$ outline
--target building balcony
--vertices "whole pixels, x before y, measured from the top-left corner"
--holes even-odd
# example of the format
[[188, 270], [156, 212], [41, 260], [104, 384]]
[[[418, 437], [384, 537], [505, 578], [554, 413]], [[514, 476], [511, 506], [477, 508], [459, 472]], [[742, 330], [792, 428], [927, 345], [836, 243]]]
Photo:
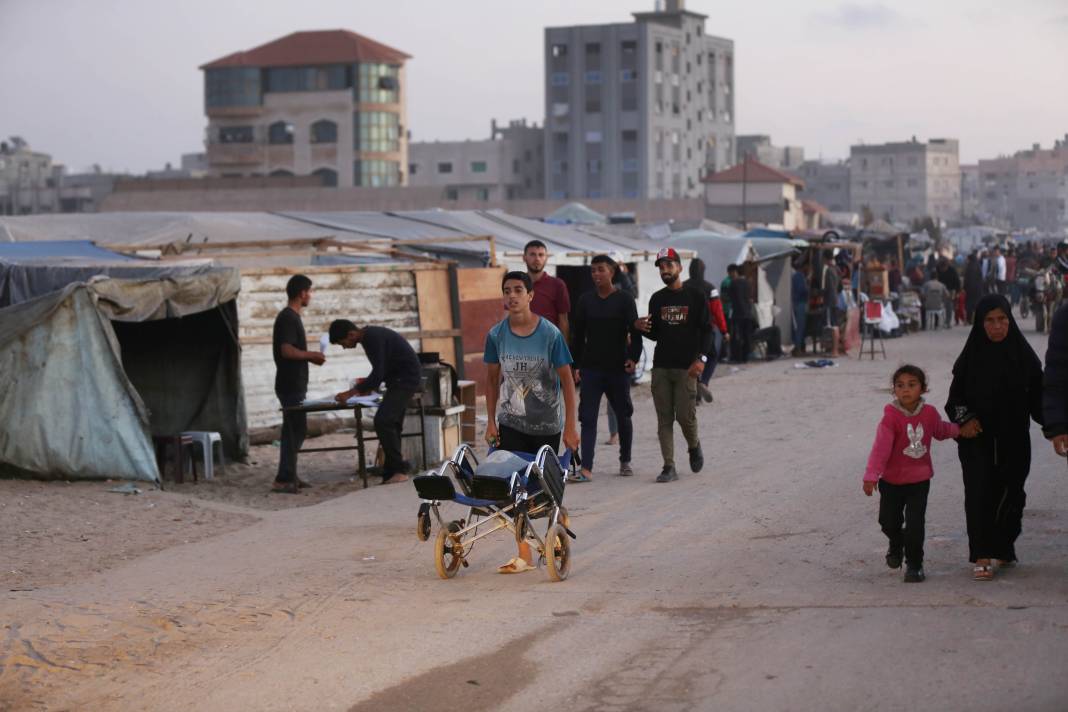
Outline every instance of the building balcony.
[[264, 162], [264, 146], [256, 143], [208, 143], [207, 148], [207, 159], [210, 166], [230, 166], [259, 165]]

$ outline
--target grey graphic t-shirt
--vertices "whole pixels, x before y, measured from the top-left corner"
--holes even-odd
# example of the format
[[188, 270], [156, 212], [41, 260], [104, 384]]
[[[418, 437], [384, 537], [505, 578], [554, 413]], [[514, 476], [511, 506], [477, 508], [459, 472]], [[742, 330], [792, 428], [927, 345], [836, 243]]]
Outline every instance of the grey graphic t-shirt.
[[529, 336], [521, 337], [512, 332], [507, 317], [491, 329], [487, 335], [484, 351], [484, 363], [501, 365], [501, 388], [497, 414], [498, 423], [530, 435], [552, 435], [561, 431], [563, 419], [563, 406], [559, 380], [556, 369], [572, 363], [572, 357], [560, 331], [546, 319], [540, 317], [538, 325]]

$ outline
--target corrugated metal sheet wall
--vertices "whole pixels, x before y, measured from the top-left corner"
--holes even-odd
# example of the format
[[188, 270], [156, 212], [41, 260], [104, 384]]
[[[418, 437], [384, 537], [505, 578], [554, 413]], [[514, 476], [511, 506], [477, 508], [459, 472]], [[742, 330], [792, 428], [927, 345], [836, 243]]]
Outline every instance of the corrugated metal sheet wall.
[[[274, 391], [275, 370], [271, 342], [274, 318], [286, 304], [285, 285], [289, 278], [298, 272], [306, 274], [313, 280], [312, 300], [302, 314], [310, 350], [318, 350], [319, 335], [325, 333], [331, 321], [338, 318], [348, 319], [359, 325], [371, 324], [388, 327], [402, 333], [417, 333], [420, 328], [414, 269], [444, 269], [443, 265], [338, 266], [291, 269], [274, 268], [242, 270], [241, 291], [238, 302], [240, 335], [242, 346], [242, 370], [250, 430], [277, 425], [281, 420]], [[308, 398], [327, 396], [349, 388], [351, 379], [369, 374], [370, 367], [361, 348], [346, 351], [332, 344], [327, 351], [327, 362], [321, 367], [309, 366]], [[420, 340], [410, 339], [414, 349], [420, 350]]]

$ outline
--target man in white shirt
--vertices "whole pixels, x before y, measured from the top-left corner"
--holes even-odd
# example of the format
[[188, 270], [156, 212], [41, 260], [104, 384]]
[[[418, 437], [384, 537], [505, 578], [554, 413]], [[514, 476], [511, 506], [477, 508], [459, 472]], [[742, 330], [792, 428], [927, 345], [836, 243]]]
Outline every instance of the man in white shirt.
[[996, 246], [992, 249], [991, 266], [994, 272], [994, 278], [995, 288], [998, 294], [1006, 294], [1007, 267], [1006, 258], [1002, 253], [1000, 247]]

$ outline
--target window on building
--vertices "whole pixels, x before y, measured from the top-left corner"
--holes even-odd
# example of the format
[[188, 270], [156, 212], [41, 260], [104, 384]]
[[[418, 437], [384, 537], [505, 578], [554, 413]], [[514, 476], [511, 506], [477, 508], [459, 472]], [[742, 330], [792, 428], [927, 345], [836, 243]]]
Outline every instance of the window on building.
[[269, 177], [292, 177], [294, 176], [293, 172], [285, 169], [277, 169], [268, 173]]
[[219, 143], [252, 143], [254, 140], [254, 130], [252, 126], [224, 126], [219, 128]]
[[450, 162], [439, 162], [437, 165], [437, 170], [438, 174], [451, 174], [453, 171], [453, 164]]
[[889, 180], [884, 180], [883, 183], [884, 187], [889, 188], [894, 188], [895, 186], [895, 181], [891, 179], [887, 179]]
[[633, 69], [622, 69], [620, 72], [620, 83], [633, 83], [637, 76], [637, 70]]
[[418, 170], [418, 164], [414, 163], [409, 163], [409, 176], [413, 176], [417, 174]]
[[554, 72], [551, 76], [551, 82], [552, 86], [569, 86], [569, 74], [566, 72]]
[[521, 165], [520, 160], [517, 158], [513, 159], [512, 166], [512, 170], [513, 174], [519, 174], [521, 170]]
[[358, 98], [360, 103], [399, 103], [399, 65], [395, 65], [371, 63], [362, 63], [358, 66]]
[[565, 102], [555, 102], [552, 106], [552, 113], [554, 118], [563, 119], [569, 115], [569, 104]]
[[584, 80], [586, 84], [598, 85], [602, 83], [602, 74], [600, 70], [590, 70], [585, 72], [584, 76]]
[[333, 91], [344, 90], [351, 86], [352, 77], [350, 68], [346, 65], [329, 65], [327, 66], [290, 67], [267, 68], [264, 72], [266, 82], [265, 91], [270, 92]]
[[601, 95], [600, 86], [596, 85], [587, 85], [585, 92], [585, 113], [601, 113]]
[[373, 159], [371, 160], [359, 160], [355, 162], [354, 181], [357, 186], [368, 187], [390, 187], [400, 185], [401, 172], [399, 162]]
[[637, 53], [637, 42], [634, 40], [625, 40], [621, 42], [621, 54], [625, 56], [635, 56]]
[[319, 177], [323, 186], [332, 187], [336, 187], [338, 183], [338, 176], [337, 171], [327, 168], [321, 168], [313, 171], [312, 175]]
[[566, 44], [561, 44], [557, 43], [551, 45], [551, 56], [555, 58], [559, 58], [566, 57], [568, 48]]
[[231, 67], [205, 70], [205, 106], [209, 108], [257, 106], [261, 104], [261, 76], [258, 68], [250, 67]]
[[337, 143], [337, 124], [329, 120], [320, 120], [312, 123], [310, 137], [311, 143], [319, 144], [322, 143]]
[[474, 161], [470, 163], [470, 171], [473, 173], [485, 173], [487, 170], [487, 163], [484, 161]]
[[457, 201], [459, 198], [459, 192], [457, 188], [446, 188], [445, 193], [445, 199], [451, 201]]
[[488, 201], [490, 196], [490, 192], [489, 188], [477, 188], [476, 191], [476, 199], [480, 201], [484, 202]]
[[355, 122], [356, 150], [363, 152], [379, 153], [396, 152], [400, 150], [400, 133], [399, 114], [388, 112], [371, 111], [355, 113]]

